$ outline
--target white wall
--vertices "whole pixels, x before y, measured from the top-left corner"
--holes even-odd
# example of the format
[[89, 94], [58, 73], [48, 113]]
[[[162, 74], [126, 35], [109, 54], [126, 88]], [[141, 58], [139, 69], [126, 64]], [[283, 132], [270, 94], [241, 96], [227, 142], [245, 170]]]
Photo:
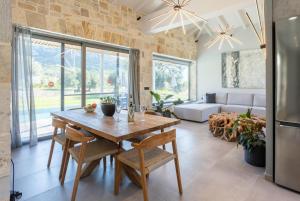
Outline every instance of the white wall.
[[197, 95], [199, 100], [207, 92], [222, 92], [245, 93], [254, 93], [265, 94], [265, 89], [244, 89], [226, 88], [222, 88], [222, 78], [221, 55], [223, 52], [227, 52], [246, 49], [256, 49], [260, 47], [257, 41], [256, 37], [253, 32], [249, 29], [245, 29], [241, 27], [234, 31], [234, 36], [243, 42], [243, 45], [234, 44], [234, 49], [232, 49], [225, 41], [220, 52], [218, 49], [218, 43], [212, 47], [208, 49], [207, 47], [203, 47], [205, 43], [209, 40], [207, 36], [203, 36], [199, 41], [199, 50], [197, 62]]

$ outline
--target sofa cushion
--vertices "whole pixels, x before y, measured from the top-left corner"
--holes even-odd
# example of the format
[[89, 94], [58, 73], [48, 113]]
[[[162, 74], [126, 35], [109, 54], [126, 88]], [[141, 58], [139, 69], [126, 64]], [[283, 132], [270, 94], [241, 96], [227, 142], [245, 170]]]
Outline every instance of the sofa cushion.
[[215, 113], [219, 113], [220, 111], [220, 104], [209, 104], [206, 103], [202, 104], [187, 104], [179, 105], [174, 107], [174, 113], [179, 117], [177, 118], [194, 121], [201, 122], [207, 121], [210, 115]]
[[221, 108], [221, 112], [226, 112], [231, 113], [229, 112], [234, 112], [239, 114], [246, 113], [250, 107], [249, 106], [233, 105], [222, 105]]
[[216, 93], [206, 93], [206, 103], [216, 103]]
[[266, 117], [266, 108], [264, 107], [252, 107], [252, 114], [258, 116], [262, 117]]
[[266, 107], [266, 96], [262, 94], [256, 94], [254, 95], [253, 106], [256, 107]]
[[232, 93], [228, 93], [227, 104], [230, 105], [235, 105], [252, 106], [253, 104], [253, 95], [251, 94], [242, 94]]
[[227, 104], [227, 93], [216, 93], [216, 103], [221, 104]]

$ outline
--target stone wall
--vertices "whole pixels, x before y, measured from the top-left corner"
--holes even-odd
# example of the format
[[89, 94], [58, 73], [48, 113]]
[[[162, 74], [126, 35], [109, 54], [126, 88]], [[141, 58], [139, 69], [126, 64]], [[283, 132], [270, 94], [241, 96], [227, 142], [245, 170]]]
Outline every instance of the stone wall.
[[10, 0], [1, 0], [0, 3], [0, 95], [1, 99], [0, 110], [0, 201], [9, 201], [10, 179], [10, 159], [11, 155], [10, 150], [10, 125], [9, 121], [10, 117], [10, 93], [11, 55], [11, 17]]
[[[100, 41], [121, 45], [133, 48], [137, 48], [141, 50], [141, 89], [142, 102], [149, 105], [152, 102], [148, 92], [143, 91], [144, 87], [152, 87], [152, 54], [153, 52], [194, 60], [196, 59], [196, 45], [191, 36], [189, 40], [185, 37], [180, 29], [172, 30], [168, 34], [162, 33], [151, 35], [147, 35], [138, 30], [137, 15], [134, 10], [124, 5], [118, 5], [114, 4], [109, 0], [12, 0], [12, 23], [26, 26], [49, 30], [55, 32], [63, 33]], [[191, 94], [192, 98], [196, 98], [196, 91], [195, 76], [193, 76]], [[195, 65], [191, 71], [196, 71]]]

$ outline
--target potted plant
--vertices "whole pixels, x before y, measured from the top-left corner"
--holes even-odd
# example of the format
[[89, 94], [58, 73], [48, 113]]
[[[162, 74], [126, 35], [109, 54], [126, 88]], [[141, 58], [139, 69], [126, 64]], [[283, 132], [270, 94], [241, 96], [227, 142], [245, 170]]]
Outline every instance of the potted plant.
[[176, 117], [177, 119], [177, 117], [171, 109], [171, 106], [173, 105], [166, 105], [166, 101], [172, 97], [174, 96], [172, 95], [168, 95], [163, 98], [162, 97], [161, 95], [153, 91], [150, 91], [151, 96], [154, 97], [155, 101], [157, 101], [153, 104], [154, 108], [154, 111], [162, 115], [162, 116], [171, 118], [172, 115]]
[[110, 96], [105, 96], [107, 97], [102, 97], [100, 98], [101, 108], [102, 111], [105, 116], [113, 116], [115, 112], [116, 106], [115, 107], [116, 100], [115, 98]]
[[242, 145], [244, 148], [244, 157], [246, 162], [252, 165], [259, 167], [265, 167], [265, 135], [263, 129], [264, 125], [258, 121], [257, 122], [255, 117], [251, 115], [251, 110], [249, 109], [247, 113], [239, 115], [234, 123], [233, 128], [234, 132], [238, 132], [238, 137], [237, 139], [238, 145]]

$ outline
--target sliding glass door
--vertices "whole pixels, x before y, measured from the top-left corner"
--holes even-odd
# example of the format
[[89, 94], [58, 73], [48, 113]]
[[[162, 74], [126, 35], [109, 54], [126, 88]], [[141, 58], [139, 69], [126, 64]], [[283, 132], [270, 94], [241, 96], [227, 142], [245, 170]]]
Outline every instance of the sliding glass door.
[[64, 83], [63, 87], [64, 97], [63, 105], [62, 109], [64, 110], [78, 108], [82, 107], [82, 93], [83, 95], [82, 86], [82, 63], [81, 46], [74, 45], [64, 44], [63, 59], [63, 70], [63, 77]]
[[[61, 43], [42, 40], [36, 39], [32, 39], [32, 77], [34, 93], [35, 103], [35, 107], [37, 126], [39, 136], [44, 136], [51, 132], [51, 122], [50, 113], [61, 109]], [[23, 138], [29, 138], [29, 131], [21, 130]], [[20, 124], [25, 123], [21, 121]]]
[[86, 100], [86, 104], [98, 102], [99, 97], [104, 96], [113, 96], [119, 99], [123, 103], [127, 106], [128, 84], [128, 72], [129, 58], [128, 54], [88, 47], [86, 50]]
[[[113, 96], [119, 99], [124, 105], [127, 105], [128, 85], [128, 75], [129, 57], [128, 53], [121, 52], [100, 46], [89, 44], [54, 39], [41, 36], [34, 36], [32, 40], [32, 59], [33, 69], [32, 76], [34, 88], [35, 108], [38, 131], [38, 137], [43, 137], [51, 134], [53, 130], [51, 124], [52, 119], [50, 113], [56, 111], [80, 108], [87, 104], [98, 103], [101, 96]], [[24, 130], [22, 133], [22, 139], [28, 138], [30, 132]]]

